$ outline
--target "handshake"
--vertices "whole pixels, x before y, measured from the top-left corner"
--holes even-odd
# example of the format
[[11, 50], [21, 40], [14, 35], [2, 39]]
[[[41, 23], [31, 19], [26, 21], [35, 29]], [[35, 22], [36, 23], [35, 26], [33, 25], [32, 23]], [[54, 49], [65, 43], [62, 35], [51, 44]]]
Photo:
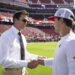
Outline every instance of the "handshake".
[[46, 59], [46, 57], [44, 56], [38, 56], [38, 59], [36, 60], [29, 60], [28, 62], [28, 66], [27, 67], [31, 69], [36, 68], [40, 63], [40, 65], [44, 65], [44, 59]]

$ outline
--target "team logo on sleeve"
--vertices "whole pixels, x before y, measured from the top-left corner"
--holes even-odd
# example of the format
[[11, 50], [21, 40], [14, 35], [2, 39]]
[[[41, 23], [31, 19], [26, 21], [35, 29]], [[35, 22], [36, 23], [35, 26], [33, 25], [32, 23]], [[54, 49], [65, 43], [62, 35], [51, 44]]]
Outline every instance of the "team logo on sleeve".
[[75, 57], [72, 58], [75, 59]]

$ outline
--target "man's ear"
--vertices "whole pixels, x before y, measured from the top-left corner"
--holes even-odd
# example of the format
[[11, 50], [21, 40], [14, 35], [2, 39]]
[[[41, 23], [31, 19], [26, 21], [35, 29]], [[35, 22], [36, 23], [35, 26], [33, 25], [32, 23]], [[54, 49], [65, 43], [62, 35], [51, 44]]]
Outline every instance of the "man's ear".
[[14, 22], [15, 22], [19, 19], [14, 18]]
[[15, 17], [14, 20], [14, 24], [17, 23], [17, 19]]

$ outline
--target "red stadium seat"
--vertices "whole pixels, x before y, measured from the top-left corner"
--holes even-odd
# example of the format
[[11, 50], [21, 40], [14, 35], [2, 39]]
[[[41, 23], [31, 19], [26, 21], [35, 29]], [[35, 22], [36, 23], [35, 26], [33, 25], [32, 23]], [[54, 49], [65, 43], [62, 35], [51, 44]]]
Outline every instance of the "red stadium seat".
[[42, 15], [37, 15], [39, 14], [35, 15], [37, 14], [33, 15], [35, 14], [31, 15], [30, 13], [30, 17], [31, 17], [36, 20], [43, 20], [44, 18], [44, 16]]
[[14, 0], [15, 3], [15, 1], [23, 3], [27, 3], [27, 1], [25, 0]]
[[29, 4], [29, 7], [32, 8], [42, 8], [42, 6], [37, 4]]
[[37, 3], [37, 0], [29, 0], [33, 3]]
[[0, 14], [4, 16], [11, 17], [13, 16], [13, 13], [7, 12], [0, 11]]
[[46, 33], [48, 34], [57, 35], [57, 33], [55, 33], [54, 29], [53, 29], [49, 27], [39, 27], [40, 29], [41, 30]]
[[10, 4], [11, 1], [12, 3], [12, 0], [0, 0], [1, 3]]
[[68, 3], [73, 3], [74, 0], [64, 0]]
[[57, 8], [57, 5], [45, 5], [45, 8]]
[[56, 4], [64, 4], [64, 1], [62, 0], [54, 0], [52, 1]]
[[33, 32], [38, 34], [39, 33], [44, 34], [44, 32], [43, 32], [37, 28], [31, 27], [25, 27], [23, 31], [22, 32], [22, 33], [27, 35], [28, 33], [32, 35], [34, 34], [32, 34]]
[[43, 4], [50, 4], [51, 2], [51, 0], [41, 0], [39, 1]]

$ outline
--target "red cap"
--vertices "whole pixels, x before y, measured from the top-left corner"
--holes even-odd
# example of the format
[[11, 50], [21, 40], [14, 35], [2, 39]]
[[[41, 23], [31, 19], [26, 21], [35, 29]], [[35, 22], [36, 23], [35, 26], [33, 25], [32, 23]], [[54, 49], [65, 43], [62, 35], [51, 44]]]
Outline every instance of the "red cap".
[[56, 16], [52, 16], [48, 17], [48, 19], [54, 21], [55, 17]]

